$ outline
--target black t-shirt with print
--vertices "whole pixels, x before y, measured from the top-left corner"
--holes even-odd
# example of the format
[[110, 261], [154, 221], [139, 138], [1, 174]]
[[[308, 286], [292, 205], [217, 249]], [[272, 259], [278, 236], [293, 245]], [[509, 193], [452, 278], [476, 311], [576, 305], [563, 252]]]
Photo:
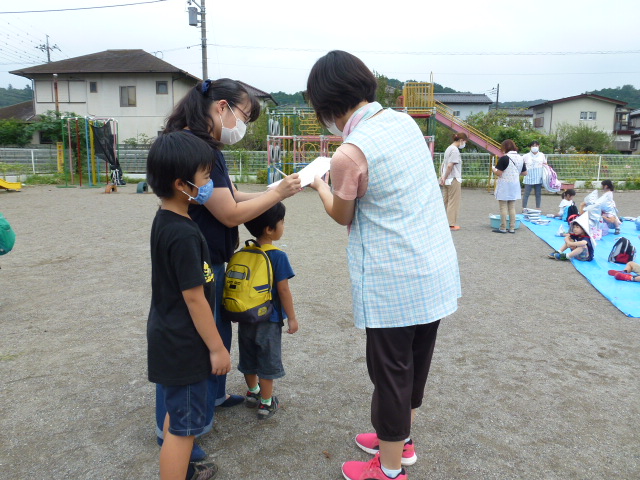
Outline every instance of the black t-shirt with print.
[[203, 285], [205, 294], [213, 311], [214, 293], [214, 282], [207, 245], [197, 225], [191, 219], [167, 210], [158, 210], [151, 229], [151, 267], [152, 296], [147, 328], [148, 350], [148, 377], [151, 382], [167, 385], [186, 385], [206, 379], [211, 372], [211, 367], [208, 348], [196, 330], [182, 293], [186, 290]]

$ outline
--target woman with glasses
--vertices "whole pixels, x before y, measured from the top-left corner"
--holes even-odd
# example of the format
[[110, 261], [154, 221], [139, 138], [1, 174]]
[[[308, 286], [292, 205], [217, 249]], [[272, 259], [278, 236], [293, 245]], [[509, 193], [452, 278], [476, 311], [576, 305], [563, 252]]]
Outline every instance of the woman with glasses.
[[[222, 319], [220, 313], [226, 264], [239, 244], [238, 226], [256, 217], [276, 204], [300, 191], [300, 180], [297, 173], [287, 177], [275, 188], [257, 193], [246, 193], [238, 191], [231, 179], [221, 150], [224, 146], [237, 143], [245, 136], [247, 124], [256, 121], [260, 114], [260, 103], [238, 82], [227, 78], [201, 81], [185, 95], [168, 118], [164, 133], [185, 130], [202, 139], [210, 146], [216, 161], [211, 172], [213, 192], [209, 200], [203, 205], [192, 204], [189, 209], [189, 215], [198, 225], [206, 240], [209, 249], [216, 286], [215, 317], [217, 328], [227, 349], [231, 348], [232, 332], [231, 323]], [[243, 403], [246, 396], [226, 394], [226, 375], [217, 376], [211, 375], [209, 381], [207, 418], [208, 424], [203, 434], [211, 431], [215, 407], [231, 407]], [[162, 387], [158, 386], [156, 392], [156, 416], [158, 443], [162, 444], [163, 425], [166, 412]], [[191, 461], [202, 460], [207, 454], [195, 443]]]
[[454, 313], [461, 293], [457, 259], [431, 155], [420, 128], [409, 115], [382, 107], [376, 100], [377, 83], [374, 75], [360, 59], [344, 51], [333, 51], [316, 61], [308, 78], [307, 95], [319, 121], [333, 133], [342, 135], [344, 142], [332, 157], [330, 175], [332, 187], [317, 177], [311, 186], [317, 190], [327, 212], [338, 224], [350, 226], [347, 254], [352, 290], [355, 326], [366, 331], [366, 359], [369, 376], [374, 386], [371, 404], [371, 419], [375, 432], [358, 434], [355, 438], [356, 444], [365, 451], [376, 456], [369, 462], [347, 461], [341, 469], [346, 480], [379, 479], [408, 479], [404, 466], [414, 464], [417, 458], [410, 431], [416, 408], [421, 406], [440, 319]]

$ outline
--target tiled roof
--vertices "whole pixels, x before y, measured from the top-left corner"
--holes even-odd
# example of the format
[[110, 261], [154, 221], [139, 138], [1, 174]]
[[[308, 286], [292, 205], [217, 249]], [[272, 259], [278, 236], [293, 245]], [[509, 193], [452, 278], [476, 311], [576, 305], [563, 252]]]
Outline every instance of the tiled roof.
[[23, 69], [11, 71], [10, 73], [30, 78], [34, 75], [43, 74], [112, 73], [181, 73], [196, 80], [200, 79], [140, 49], [132, 49], [130, 50], [108, 50], [101, 52], [49, 63]]
[[278, 103], [275, 100], [270, 94], [250, 85], [238, 80], [238, 83], [245, 87], [248, 93], [254, 97], [266, 100], [271, 100], [277, 107]]
[[32, 99], [28, 101], [5, 107], [0, 109], [0, 119], [16, 119], [25, 121], [29, 121], [33, 119], [35, 114], [33, 102]]
[[591, 98], [607, 102], [613, 103], [620, 106], [624, 106], [628, 104], [625, 102], [610, 98], [594, 94], [585, 93], [580, 95], [572, 96], [546, 102], [530, 106], [531, 108], [541, 106], [549, 105], [569, 101], [586, 98]]
[[494, 103], [487, 95], [483, 94], [461, 93], [435, 93], [434, 96], [435, 100], [436, 100], [447, 105], [450, 104], [490, 104]]
[[511, 116], [533, 116], [533, 109], [529, 108], [523, 108], [507, 107], [505, 108], [500, 108], [499, 110], [505, 111]]

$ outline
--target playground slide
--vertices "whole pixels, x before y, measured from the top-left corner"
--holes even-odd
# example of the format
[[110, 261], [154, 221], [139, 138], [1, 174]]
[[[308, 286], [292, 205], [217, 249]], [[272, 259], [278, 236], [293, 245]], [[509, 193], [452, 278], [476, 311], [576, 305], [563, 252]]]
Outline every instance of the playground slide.
[[461, 132], [466, 133], [470, 141], [485, 150], [494, 155], [502, 156], [499, 145], [494, 141], [483, 135], [480, 135], [464, 122], [450, 115], [438, 108], [436, 115], [436, 120], [440, 123], [453, 130], [456, 132]]
[[23, 185], [19, 182], [7, 182], [6, 180], [0, 179], [0, 188], [6, 189], [9, 190], [20, 190], [22, 186]]

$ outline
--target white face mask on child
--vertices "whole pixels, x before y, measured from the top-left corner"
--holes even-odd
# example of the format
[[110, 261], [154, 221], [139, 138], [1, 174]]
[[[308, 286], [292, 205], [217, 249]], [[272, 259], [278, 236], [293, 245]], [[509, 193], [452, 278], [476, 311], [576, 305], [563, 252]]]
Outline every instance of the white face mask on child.
[[531, 152], [535, 154], [539, 152], [539, 147], [531, 147]]

